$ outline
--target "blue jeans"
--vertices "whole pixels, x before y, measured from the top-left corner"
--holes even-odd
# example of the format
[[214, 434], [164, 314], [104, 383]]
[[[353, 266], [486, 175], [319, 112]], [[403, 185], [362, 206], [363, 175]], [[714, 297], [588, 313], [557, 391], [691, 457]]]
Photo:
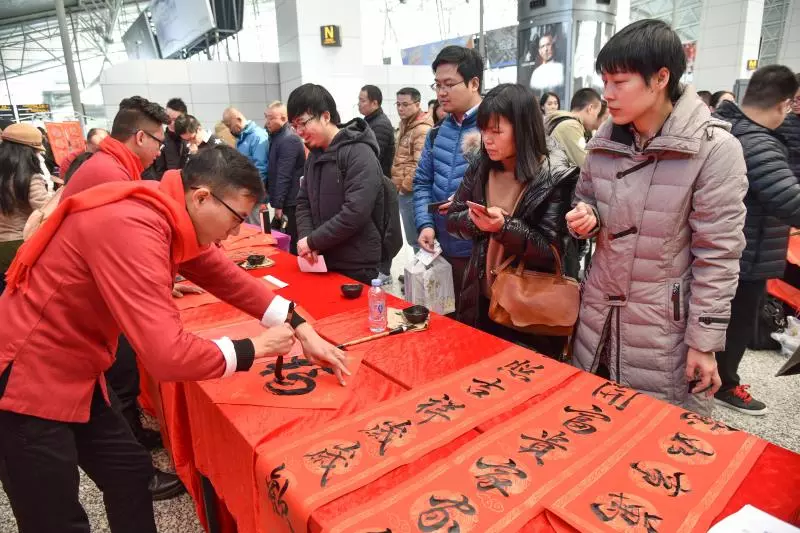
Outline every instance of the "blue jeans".
[[405, 236], [407, 243], [413, 247], [415, 255], [419, 250], [419, 246], [417, 241], [418, 235], [416, 228], [412, 193], [399, 193], [398, 198], [401, 218]]

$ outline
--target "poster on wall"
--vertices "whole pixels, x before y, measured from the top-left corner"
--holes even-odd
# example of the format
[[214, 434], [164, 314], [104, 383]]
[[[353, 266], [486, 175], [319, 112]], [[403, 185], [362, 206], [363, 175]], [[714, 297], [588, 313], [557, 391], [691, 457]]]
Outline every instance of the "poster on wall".
[[518, 51], [519, 56], [518, 77], [518, 82], [529, 87], [538, 95], [548, 92], [555, 92], [564, 103], [566, 79], [565, 68], [567, 57], [568, 35], [569, 25], [561, 22], [527, 28], [520, 31]]
[[614, 28], [612, 24], [596, 21], [576, 21], [575, 26], [576, 37], [573, 57], [572, 80], [572, 94], [583, 88], [593, 88], [602, 94], [603, 88], [602, 77], [595, 71], [595, 61], [600, 51], [614, 33]]

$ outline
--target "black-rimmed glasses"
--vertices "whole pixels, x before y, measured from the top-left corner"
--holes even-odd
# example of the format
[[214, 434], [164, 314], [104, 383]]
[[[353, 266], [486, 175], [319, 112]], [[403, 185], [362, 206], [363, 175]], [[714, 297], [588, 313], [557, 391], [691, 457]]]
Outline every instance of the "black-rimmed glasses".
[[[236, 217], [240, 224], [244, 223], [246, 221], [246, 217], [244, 217], [218, 196], [214, 192], [209, 189], [209, 192], [212, 197], [220, 203], [226, 208]], [[192, 190], [197, 190], [201, 187], [192, 187]]]
[[297, 131], [300, 129], [305, 129], [306, 125], [317, 117], [313, 116], [312, 116], [304, 121], [300, 121], [294, 122], [292, 123], [292, 127]]
[[[164, 140], [160, 139], [154, 135], [144, 130], [139, 130], [137, 131], [141, 131], [146, 135], [157, 142], [159, 145], [159, 150], [163, 150], [165, 145], [165, 144]], [[131, 132], [135, 135], [136, 132]]]

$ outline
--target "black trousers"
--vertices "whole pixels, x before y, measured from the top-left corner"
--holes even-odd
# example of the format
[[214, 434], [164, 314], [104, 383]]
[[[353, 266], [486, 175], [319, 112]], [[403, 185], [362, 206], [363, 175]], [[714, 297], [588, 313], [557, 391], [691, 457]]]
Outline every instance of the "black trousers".
[[731, 320], [726, 331], [726, 344], [725, 351], [716, 353], [718, 369], [722, 383], [720, 391], [727, 391], [739, 385], [738, 368], [747, 346], [751, 341], [754, 334], [758, 317], [766, 292], [766, 280], [746, 281], [740, 281], [731, 305]]
[[452, 269], [453, 282], [455, 297], [456, 317], [460, 308], [461, 294], [463, 287], [463, 278], [470, 259], [470, 257], [450, 257], [442, 255], [443, 258], [451, 265]]
[[79, 465], [102, 491], [110, 529], [114, 533], [157, 533], [153, 514], [152, 497], [147, 485], [154, 474], [150, 455], [136, 440], [119, 411], [107, 405], [98, 386], [92, 399], [90, 419], [87, 423], [64, 423], [0, 410], [0, 462], [3, 466], [2, 481], [21, 533], [90, 533], [90, 523], [78, 499], [79, 481]]
[[372, 279], [377, 279], [378, 275], [378, 270], [368, 268], [366, 269], [349, 270], [341, 269], [334, 270], [343, 275], [351, 278], [370, 287]]
[[105, 374], [108, 386], [112, 389], [117, 398], [120, 411], [134, 433], [141, 430], [141, 421], [139, 417], [138, 398], [140, 391], [140, 378], [134, 349], [124, 335], [120, 335], [114, 363]]
[[297, 255], [297, 247], [298, 235], [296, 213], [296, 206], [292, 206], [290, 207], [284, 207], [283, 212], [287, 219], [286, 233], [290, 236], [290, 252], [295, 255]]

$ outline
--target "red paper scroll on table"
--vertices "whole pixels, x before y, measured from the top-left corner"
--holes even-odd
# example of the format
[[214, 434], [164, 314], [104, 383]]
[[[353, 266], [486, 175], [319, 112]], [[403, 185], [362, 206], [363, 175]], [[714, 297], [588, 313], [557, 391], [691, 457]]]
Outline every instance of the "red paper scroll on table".
[[546, 508], [582, 531], [623, 531], [648, 533], [705, 530], [764, 447], [758, 439], [585, 373], [548, 399], [471, 442], [462, 451], [437, 464], [366, 506], [339, 518], [327, 533], [381, 531], [495, 533], [516, 531]]
[[470, 429], [558, 385], [578, 371], [574, 368], [551, 360], [519, 347], [512, 347], [499, 354], [360, 413], [336, 421], [307, 435], [293, 438], [284, 447], [258, 449], [256, 465], [259, 522], [263, 531], [305, 531], [308, 518], [315, 509], [378, 478], [390, 470], [406, 464], [452, 441]]

